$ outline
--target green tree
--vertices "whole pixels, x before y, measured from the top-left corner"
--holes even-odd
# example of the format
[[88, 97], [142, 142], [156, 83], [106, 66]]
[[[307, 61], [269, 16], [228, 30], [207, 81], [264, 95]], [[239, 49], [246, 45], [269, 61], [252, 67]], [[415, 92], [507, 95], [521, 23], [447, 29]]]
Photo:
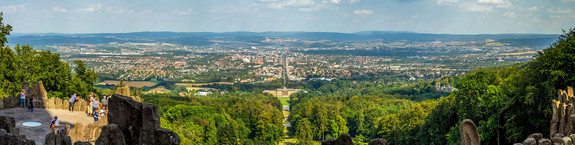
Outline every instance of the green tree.
[[311, 145], [313, 140], [313, 133], [311, 128], [311, 124], [309, 120], [307, 118], [303, 118], [298, 124], [296, 131], [295, 136], [298, 140], [298, 144], [305, 145]]
[[11, 31], [13, 30], [12, 26], [8, 24], [5, 24], [1, 21], [3, 21], [3, 12], [0, 12], [0, 47], [5, 47], [8, 42], [7, 40], [7, 36], [9, 36]]

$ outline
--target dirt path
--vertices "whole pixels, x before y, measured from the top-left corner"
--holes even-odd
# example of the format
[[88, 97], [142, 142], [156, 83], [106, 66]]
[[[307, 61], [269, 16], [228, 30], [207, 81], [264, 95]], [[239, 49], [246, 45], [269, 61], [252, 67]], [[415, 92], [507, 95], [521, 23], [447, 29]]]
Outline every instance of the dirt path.
[[[0, 116], [10, 116], [15, 118], [16, 122], [16, 127], [20, 129], [20, 135], [25, 135], [36, 142], [36, 144], [45, 144], [45, 137], [50, 131], [48, 128], [51, 120], [54, 116], [58, 116], [61, 125], [69, 124], [73, 129], [75, 122], [82, 122], [82, 124], [86, 124], [93, 123], [93, 118], [87, 116], [85, 112], [78, 112], [80, 111], [72, 112], [67, 111], [69, 110], [55, 109], [34, 109], [34, 112], [29, 112], [24, 108], [12, 108], [0, 110]], [[38, 122], [42, 125], [35, 127], [29, 127], [21, 125], [25, 122]]]

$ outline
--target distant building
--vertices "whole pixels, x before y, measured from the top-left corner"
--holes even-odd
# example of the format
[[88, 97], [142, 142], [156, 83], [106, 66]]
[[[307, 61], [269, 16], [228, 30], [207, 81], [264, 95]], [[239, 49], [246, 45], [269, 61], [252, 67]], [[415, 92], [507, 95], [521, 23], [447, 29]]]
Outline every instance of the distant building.
[[289, 97], [291, 94], [300, 92], [302, 90], [300, 89], [292, 89], [282, 88], [284, 89], [268, 90], [262, 91], [265, 93], [269, 93], [277, 97]]
[[198, 96], [207, 96], [208, 94], [212, 94], [212, 92], [211, 91], [205, 92], [207, 91], [200, 91], [196, 93], [193, 95]]
[[441, 86], [440, 82], [436, 82], [435, 85], [436, 91], [439, 92], [452, 92], [458, 89], [455, 89], [457, 88], [452, 87], [449, 85], [445, 86]]

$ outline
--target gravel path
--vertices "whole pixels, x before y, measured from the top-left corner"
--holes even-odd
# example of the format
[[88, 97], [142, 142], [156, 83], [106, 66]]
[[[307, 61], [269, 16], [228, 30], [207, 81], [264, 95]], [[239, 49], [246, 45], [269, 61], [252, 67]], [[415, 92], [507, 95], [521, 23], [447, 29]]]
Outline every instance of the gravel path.
[[[52, 120], [54, 116], [58, 116], [61, 125], [69, 124], [73, 128], [75, 123], [80, 122], [85, 125], [93, 122], [93, 118], [87, 116], [85, 112], [81, 112], [77, 111], [75, 112], [71, 112], [67, 110], [57, 109], [41, 109], [35, 108], [33, 112], [27, 112], [27, 109], [23, 108], [12, 108], [0, 110], [0, 116], [10, 116], [15, 118], [16, 122], [16, 127], [20, 129], [20, 135], [25, 135], [36, 142], [36, 144], [45, 144], [45, 136], [50, 133], [49, 126], [50, 121]], [[21, 125], [25, 122], [38, 122], [42, 125], [35, 127], [29, 127]]]

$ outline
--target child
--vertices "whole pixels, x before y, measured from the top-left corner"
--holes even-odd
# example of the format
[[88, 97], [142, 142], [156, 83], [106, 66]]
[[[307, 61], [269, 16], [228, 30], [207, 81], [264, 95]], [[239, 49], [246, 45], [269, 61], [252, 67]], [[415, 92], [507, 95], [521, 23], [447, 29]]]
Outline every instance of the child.
[[99, 114], [97, 110], [96, 113], [95, 111], [93, 115], [94, 121], [99, 121]]
[[28, 111], [29, 111], [33, 112], [34, 104], [34, 95], [31, 95], [30, 99], [29, 97], [29, 106]]

